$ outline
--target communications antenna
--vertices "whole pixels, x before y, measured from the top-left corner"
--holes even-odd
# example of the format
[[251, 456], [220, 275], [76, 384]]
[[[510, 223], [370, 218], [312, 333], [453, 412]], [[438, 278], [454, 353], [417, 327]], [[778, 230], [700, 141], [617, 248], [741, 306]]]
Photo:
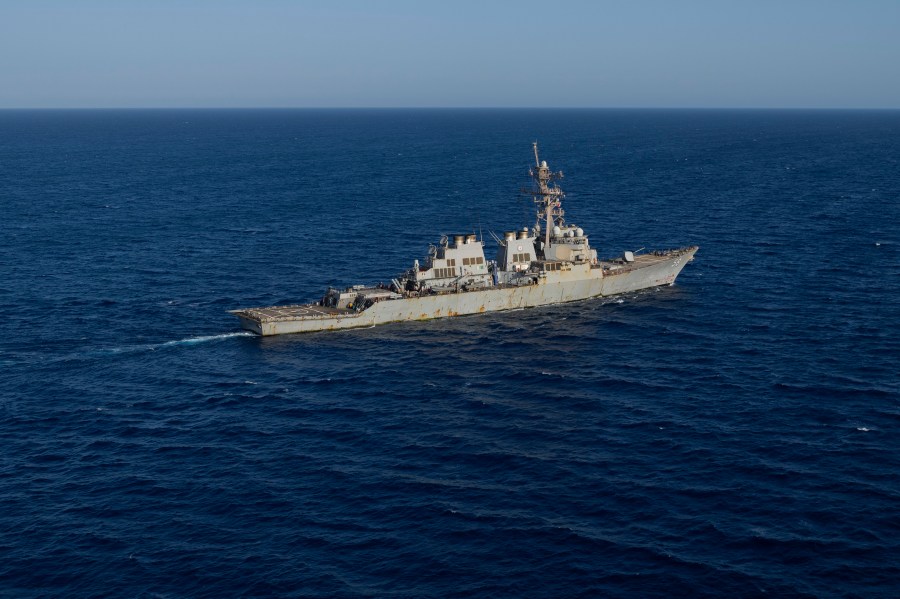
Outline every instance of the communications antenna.
[[533, 147], [535, 162], [535, 168], [528, 170], [533, 182], [531, 191], [522, 190], [531, 195], [537, 208], [535, 234], [539, 235], [541, 231], [541, 222], [544, 221], [544, 248], [549, 247], [551, 232], [555, 224], [564, 225], [564, 211], [561, 206], [561, 202], [565, 195], [555, 182], [563, 177], [562, 171], [552, 172], [545, 161], [539, 161], [538, 144], [535, 140]]

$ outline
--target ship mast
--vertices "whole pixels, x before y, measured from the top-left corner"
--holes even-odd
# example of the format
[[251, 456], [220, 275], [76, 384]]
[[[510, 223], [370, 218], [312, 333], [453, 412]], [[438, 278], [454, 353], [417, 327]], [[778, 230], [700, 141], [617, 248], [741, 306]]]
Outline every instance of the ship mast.
[[561, 207], [561, 201], [565, 194], [553, 181], [563, 178], [563, 172], [552, 172], [545, 161], [541, 162], [538, 155], [538, 143], [533, 141], [533, 147], [535, 159], [535, 168], [528, 171], [533, 180], [532, 197], [537, 209], [535, 229], [539, 232], [542, 219], [545, 223], [544, 238], [544, 249], [548, 248], [550, 243], [550, 235], [555, 222], [564, 225], [564, 212]]

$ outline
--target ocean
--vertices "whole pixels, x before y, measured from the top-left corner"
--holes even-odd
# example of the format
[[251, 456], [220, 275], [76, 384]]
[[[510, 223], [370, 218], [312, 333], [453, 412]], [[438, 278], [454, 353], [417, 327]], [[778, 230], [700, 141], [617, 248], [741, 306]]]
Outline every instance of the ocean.
[[[897, 597], [900, 581], [900, 111], [399, 110], [160, 110], [0, 111], [0, 298], [4, 316], [0, 350], [0, 597]], [[444, 234], [476, 232], [494, 255], [490, 234], [534, 223], [530, 199], [522, 196], [535, 139], [551, 168], [564, 170], [566, 220], [583, 227], [601, 256], [696, 244], [701, 250], [672, 287], [552, 307], [331, 333], [258, 338], [242, 331], [228, 309], [319, 300], [329, 285], [388, 282]]]

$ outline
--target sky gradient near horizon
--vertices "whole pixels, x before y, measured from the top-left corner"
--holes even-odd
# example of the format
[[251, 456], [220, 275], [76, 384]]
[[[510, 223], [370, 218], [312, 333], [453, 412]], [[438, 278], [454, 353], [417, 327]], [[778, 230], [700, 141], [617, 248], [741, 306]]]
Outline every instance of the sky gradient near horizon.
[[179, 107], [585, 107], [900, 108], [900, 0], [764, 0], [748, 1], [726, 0], [574, 0], [501, 2], [497, 0], [440, 2], [343, 0], [331, 3], [279, 0], [159, 0], [152, 2], [133, 0], [5, 0], [0, 3], [0, 108]]

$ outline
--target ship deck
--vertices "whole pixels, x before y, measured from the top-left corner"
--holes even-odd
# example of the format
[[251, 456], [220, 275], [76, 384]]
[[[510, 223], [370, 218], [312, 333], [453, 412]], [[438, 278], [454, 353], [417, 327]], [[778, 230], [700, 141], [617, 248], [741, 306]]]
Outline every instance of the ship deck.
[[266, 322], [301, 319], [330, 318], [355, 314], [352, 310], [331, 308], [315, 304], [275, 306], [257, 308], [249, 308], [232, 311], [233, 314], [250, 318], [259, 322]]
[[672, 250], [664, 252], [640, 254], [634, 256], [634, 262], [627, 262], [622, 259], [601, 259], [593, 268], [604, 268], [604, 275], [612, 275], [623, 274], [638, 269], [649, 267], [689, 252], [696, 248], [692, 247], [682, 248], [676, 250]]
[[[256, 308], [248, 308], [230, 311], [234, 315], [254, 321], [258, 323], [299, 320], [312, 320], [358, 316], [361, 313], [348, 309], [338, 309], [315, 304], [300, 304], [296, 305], [273, 306]], [[592, 268], [603, 268], [603, 276], [611, 276], [622, 275], [637, 270], [649, 267], [696, 250], [695, 246], [655, 253], [649, 253], [636, 255], [633, 262], [627, 262], [623, 259], [607, 259], [598, 261]], [[466, 292], [483, 291], [512, 288], [516, 285], [501, 284], [484, 289], [478, 289], [466, 291], [462, 289], [442, 291], [434, 295], [447, 295]]]

